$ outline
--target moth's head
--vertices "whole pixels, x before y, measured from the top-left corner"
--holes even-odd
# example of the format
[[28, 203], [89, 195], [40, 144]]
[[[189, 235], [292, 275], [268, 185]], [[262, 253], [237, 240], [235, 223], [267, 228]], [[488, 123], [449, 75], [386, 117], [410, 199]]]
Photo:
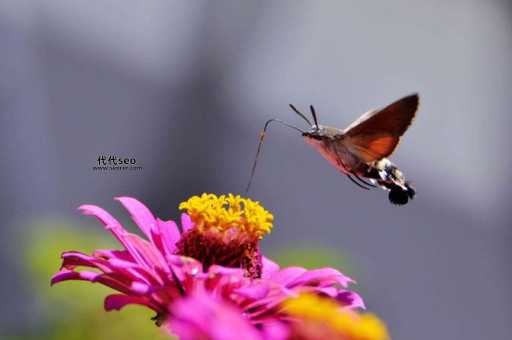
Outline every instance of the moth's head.
[[325, 128], [325, 127], [317, 125], [312, 125], [310, 129], [302, 133], [302, 136], [306, 139], [318, 140], [322, 140], [323, 138], [327, 137], [327, 132]]
[[306, 143], [311, 145], [319, 150], [325, 149], [325, 142], [330, 141], [339, 134], [339, 130], [331, 127], [319, 125], [313, 125], [310, 129], [302, 133], [302, 135]]
[[318, 124], [318, 121], [315, 109], [312, 105], [310, 107], [311, 115], [313, 119], [313, 123], [301, 112], [295, 108], [291, 103], [289, 107], [303, 119], [307, 122], [310, 127], [308, 130], [302, 132], [302, 136], [306, 139], [306, 141], [311, 143], [322, 140], [326, 136], [326, 132], [324, 127]]
[[341, 138], [343, 133], [338, 129], [333, 127], [320, 125], [312, 125], [310, 129], [302, 133], [302, 135], [305, 139], [310, 140], [317, 141], [321, 141], [326, 139]]

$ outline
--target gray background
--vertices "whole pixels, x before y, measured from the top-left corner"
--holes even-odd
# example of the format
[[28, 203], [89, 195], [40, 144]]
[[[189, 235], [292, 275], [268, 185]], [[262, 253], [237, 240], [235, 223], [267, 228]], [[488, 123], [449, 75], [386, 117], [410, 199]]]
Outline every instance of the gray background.
[[[137, 196], [162, 218], [176, 217], [176, 204], [190, 195], [206, 191], [241, 193], [247, 179], [259, 131], [265, 119], [274, 116], [301, 125], [301, 121], [286, 108], [289, 102], [303, 108], [314, 103], [322, 123], [342, 127], [370, 108], [379, 107], [415, 90], [421, 94], [421, 109], [393, 159], [416, 185], [419, 197], [402, 209], [390, 205], [383, 191], [364, 192], [342, 177], [301, 140], [295, 132], [274, 125], [269, 134], [251, 194], [276, 214], [275, 231], [263, 241], [265, 250], [298, 244], [332, 247], [348, 254], [368, 306], [387, 322], [394, 339], [506, 339], [512, 334], [510, 194], [508, 183], [511, 165], [510, 146], [512, 70], [512, 11], [507, 1], [287, 1], [271, 2], [187, 1], [101, 2], [56, 0], [43, 2], [5, 0], [0, 3], [0, 149], [2, 165], [0, 208], [0, 263], [3, 273], [0, 283], [0, 328], [16, 330], [38, 316], [30, 312], [31, 293], [26, 287], [19, 255], [23, 245], [13, 243], [25, 222], [45, 216], [64, 216], [79, 221], [75, 208], [82, 203], [96, 203], [121, 216], [122, 211], [110, 198], [117, 195]], [[134, 156], [144, 168], [142, 172], [98, 173], [91, 170], [99, 154]]]

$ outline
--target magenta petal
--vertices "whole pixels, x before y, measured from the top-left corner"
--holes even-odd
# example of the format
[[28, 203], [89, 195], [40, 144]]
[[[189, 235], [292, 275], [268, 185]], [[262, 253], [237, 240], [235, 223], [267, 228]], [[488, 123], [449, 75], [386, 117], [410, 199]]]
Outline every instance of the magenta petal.
[[176, 243], [180, 237], [180, 233], [175, 222], [171, 220], [167, 221], [163, 221], [157, 218], [157, 226], [160, 232], [164, 249], [167, 255], [173, 254], [176, 249]]
[[126, 286], [126, 283], [119, 279], [119, 275], [114, 274], [116, 273], [107, 274], [88, 271], [78, 271], [79, 276], [78, 280], [82, 280], [89, 281], [93, 283], [99, 283], [119, 291], [125, 293], [137, 293], [133, 290]]
[[189, 215], [185, 213], [182, 213], [181, 216], [181, 223], [182, 231], [185, 232], [192, 228], [194, 224], [193, 223]]
[[354, 281], [333, 268], [323, 268], [321, 269], [309, 270], [293, 280], [289, 281], [288, 286], [289, 287], [301, 286], [305, 285], [316, 286], [325, 286], [335, 284], [339, 284], [344, 287], [347, 287], [349, 283]]
[[117, 279], [111, 274], [105, 274], [96, 272], [88, 271], [80, 271], [80, 272], [64, 269], [54, 275], [51, 279], [51, 285], [65, 281], [73, 280], [82, 281], [97, 282], [109, 287], [117, 290], [126, 294], [130, 294], [134, 292], [122, 282]]
[[210, 274], [231, 275], [235, 277], [243, 277], [244, 273], [244, 270], [239, 268], [234, 268], [226, 267], [218, 265], [213, 265], [208, 269], [208, 273]]
[[88, 271], [84, 271], [78, 272], [67, 270], [63, 270], [55, 274], [51, 279], [51, 285], [53, 285], [60, 282], [71, 280], [78, 280], [94, 282], [99, 275], [101, 275], [100, 273]]
[[94, 216], [100, 220], [106, 227], [117, 239], [125, 248], [139, 263], [143, 262], [137, 254], [133, 248], [129, 241], [126, 240], [127, 231], [121, 226], [119, 222], [115, 219], [107, 212], [101, 208], [93, 205], [83, 205], [78, 208], [85, 215], [90, 215]]
[[167, 257], [167, 261], [172, 265], [174, 270], [178, 269], [182, 272], [193, 277], [203, 272], [202, 263], [192, 258], [178, 255], [172, 255]]
[[63, 253], [62, 253], [61, 257], [63, 260], [63, 266], [73, 266], [90, 265], [90, 261], [98, 260], [98, 259], [92, 256], [76, 251], [67, 251]]
[[302, 275], [307, 271], [305, 268], [299, 267], [288, 267], [276, 272], [272, 273], [270, 278], [278, 283], [288, 286], [290, 282], [292, 282], [296, 279]]
[[255, 283], [248, 286], [236, 289], [232, 292], [240, 296], [242, 296], [249, 299], [254, 300], [262, 299], [263, 297], [267, 296], [270, 290], [270, 289], [269, 285], [262, 282], [258, 283]]
[[270, 321], [263, 325], [262, 326], [262, 330], [265, 339], [280, 340], [285, 340], [290, 338], [290, 328], [285, 324], [281, 322], [277, 321]]
[[[134, 234], [126, 234], [125, 237], [126, 242], [130, 244], [131, 254], [138, 259], [136, 261], [148, 268], [152, 268], [158, 265], [162, 268], [167, 268], [167, 264], [161, 253], [151, 244], [147, 241]], [[136, 256], [132, 253], [136, 251]]]
[[137, 294], [146, 294], [150, 289], [150, 287], [146, 284], [139, 282], [133, 282], [130, 287], [133, 292]]
[[106, 250], [102, 249], [100, 250], [96, 250], [93, 252], [93, 256], [104, 258], [108, 260], [112, 259], [116, 259], [125, 261], [130, 262], [134, 262], [133, 258], [129, 252], [125, 250]]
[[78, 273], [71, 270], [68, 270], [64, 269], [53, 275], [50, 282], [51, 282], [51, 286], [60, 282], [66, 281], [69, 280], [77, 279], [78, 275]]
[[153, 304], [145, 297], [141, 296], [132, 296], [121, 294], [111, 294], [106, 297], [104, 301], [104, 309], [107, 311], [116, 310], [120, 310], [124, 307], [129, 304], [134, 304], [146, 306], [158, 312], [158, 308]]
[[262, 278], [265, 279], [269, 278], [273, 273], [277, 272], [280, 268], [278, 264], [268, 258], [264, 256], [262, 256]]
[[363, 300], [360, 295], [354, 292], [348, 291], [342, 291], [337, 294], [336, 299], [338, 301], [344, 305], [348, 306], [350, 308], [359, 308], [366, 309], [366, 307]]
[[316, 293], [319, 293], [324, 294], [328, 296], [333, 298], [337, 297], [339, 293], [339, 289], [335, 287], [331, 286], [327, 287], [314, 287], [310, 288]]
[[119, 227], [120, 227], [120, 223], [106, 211], [103, 209], [97, 206], [93, 205], [81, 205], [78, 209], [83, 213], [81, 214], [95, 216], [98, 220], [106, 226]]
[[230, 304], [203, 292], [199, 292], [195, 294], [179, 300], [172, 305], [173, 314], [166, 326], [168, 328], [182, 340], [194, 340], [198, 339], [221, 340], [263, 340], [255, 327], [245, 318], [242, 312]]
[[115, 199], [122, 203], [123, 206], [127, 209], [131, 216], [131, 217], [136, 224], [146, 236], [150, 240], [152, 239], [151, 230], [156, 228], [156, 221], [154, 217], [148, 208], [143, 204], [137, 200], [133, 198], [129, 197], [116, 197]]
[[115, 258], [111, 258], [113, 259], [109, 259], [108, 262], [113, 268], [118, 269], [123, 269], [128, 270], [132, 268], [140, 268], [140, 267], [137, 263], [130, 261], [126, 261], [121, 259]]

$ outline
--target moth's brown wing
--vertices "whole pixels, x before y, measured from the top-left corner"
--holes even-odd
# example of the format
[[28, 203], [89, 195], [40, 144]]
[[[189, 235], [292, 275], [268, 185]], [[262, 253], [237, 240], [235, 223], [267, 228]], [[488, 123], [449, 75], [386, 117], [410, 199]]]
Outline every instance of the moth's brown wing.
[[349, 146], [348, 145], [349, 150], [359, 157], [365, 162], [368, 163], [380, 160], [391, 155], [398, 145], [399, 143], [399, 137], [395, 137], [383, 136], [379, 137], [375, 136], [369, 137], [371, 138], [363, 137], [359, 138], [359, 137], [352, 139]]
[[344, 130], [344, 134], [347, 139], [347, 145], [351, 151], [361, 158], [366, 162], [376, 161], [389, 156], [395, 149], [398, 145], [400, 138], [411, 124], [417, 110], [419, 102], [419, 98], [417, 94], [413, 94], [403, 98], [395, 102], [380, 110], [371, 111], [363, 115]]

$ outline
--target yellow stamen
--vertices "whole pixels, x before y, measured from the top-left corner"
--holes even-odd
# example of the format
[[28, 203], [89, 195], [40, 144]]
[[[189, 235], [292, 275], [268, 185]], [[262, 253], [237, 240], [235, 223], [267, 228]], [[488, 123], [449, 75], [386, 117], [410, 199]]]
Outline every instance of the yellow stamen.
[[204, 230], [214, 228], [220, 231], [225, 231], [232, 228], [237, 228], [250, 234], [260, 239], [272, 230], [273, 215], [262, 207], [260, 203], [232, 194], [218, 196], [214, 194], [208, 194], [204, 193], [200, 196], [194, 196], [179, 205], [179, 209], [185, 210], [195, 224], [196, 228]]
[[322, 298], [312, 294], [303, 294], [298, 297], [290, 299], [283, 303], [284, 311], [289, 314], [307, 322], [321, 323], [330, 328], [337, 333], [341, 335], [343, 339], [372, 340], [390, 340], [385, 324], [375, 315], [368, 313], [361, 314], [342, 309], [338, 304], [333, 301], [326, 298]]

